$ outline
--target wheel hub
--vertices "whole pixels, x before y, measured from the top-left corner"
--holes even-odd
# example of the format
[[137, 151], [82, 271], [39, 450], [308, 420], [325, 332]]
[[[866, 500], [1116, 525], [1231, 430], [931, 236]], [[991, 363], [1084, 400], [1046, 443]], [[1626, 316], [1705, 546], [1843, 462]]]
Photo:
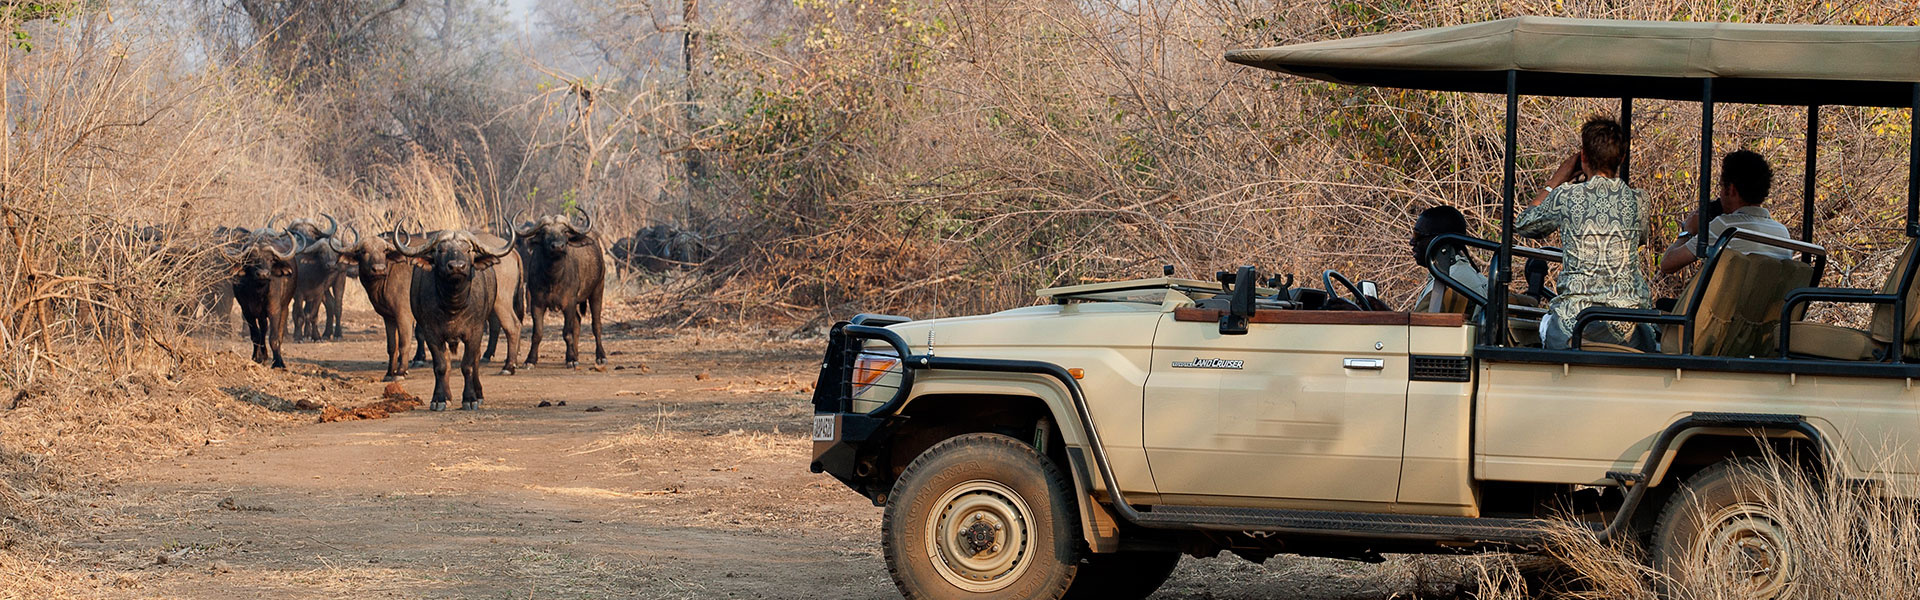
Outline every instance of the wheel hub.
[[1724, 578], [1725, 582], [1746, 591], [1745, 597], [1768, 599], [1784, 597], [1795, 567], [1787, 533], [1770, 508], [1756, 504], [1744, 503], [1727, 507], [1716, 513], [1707, 521], [1711, 526], [1696, 554], [1705, 560], [1705, 565]]
[[973, 480], [956, 486], [944, 494], [934, 505], [934, 512], [928, 521], [926, 535], [928, 551], [936, 571], [948, 582], [964, 590], [978, 593], [993, 592], [1011, 585], [1029, 566], [1034, 551], [1030, 538], [1031, 510], [1019, 495], [1005, 485], [987, 480]]
[[987, 518], [976, 515], [975, 520], [961, 531], [960, 540], [964, 548], [971, 551], [972, 555], [977, 556], [999, 546], [997, 542], [997, 532], [1002, 529], [1001, 525], [988, 523]]

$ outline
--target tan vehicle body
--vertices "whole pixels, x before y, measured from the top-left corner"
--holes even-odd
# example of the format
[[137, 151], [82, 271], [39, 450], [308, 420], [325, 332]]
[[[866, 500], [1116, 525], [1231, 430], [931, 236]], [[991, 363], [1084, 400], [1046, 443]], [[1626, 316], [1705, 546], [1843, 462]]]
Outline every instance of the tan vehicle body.
[[[1481, 517], [1483, 481], [1614, 486], [1607, 473], [1636, 471], [1660, 434], [1679, 418], [1698, 411], [1805, 415], [1844, 479], [1892, 483], [1886, 490], [1915, 490], [1914, 434], [1920, 431], [1920, 395], [1907, 380], [1478, 361], [1471, 382], [1409, 381], [1411, 356], [1471, 356], [1476, 327], [1465, 325], [1306, 323], [1252, 323], [1249, 335], [1222, 336], [1214, 322], [1177, 319], [1194, 301], [1172, 292], [1162, 304], [1091, 303], [1036, 306], [981, 316], [909, 322], [892, 326], [918, 355], [1046, 361], [1082, 372], [1079, 383], [1117, 479], [1129, 502]], [[1065, 444], [1084, 449], [1087, 435], [1063, 386], [1045, 376], [934, 370], [919, 376], [899, 413], [949, 397], [1014, 396], [1045, 402]], [[1654, 486], [1690, 436], [1749, 436], [1746, 431], [1695, 429], [1675, 440], [1653, 473]], [[1083, 525], [1091, 541], [1112, 517], [1088, 510]], [[1242, 361], [1239, 369], [1173, 367], [1198, 360]], [[1111, 500], [1099, 477], [1087, 477], [1095, 501]], [[862, 397], [855, 401], [856, 410], [874, 410], [882, 400]]]

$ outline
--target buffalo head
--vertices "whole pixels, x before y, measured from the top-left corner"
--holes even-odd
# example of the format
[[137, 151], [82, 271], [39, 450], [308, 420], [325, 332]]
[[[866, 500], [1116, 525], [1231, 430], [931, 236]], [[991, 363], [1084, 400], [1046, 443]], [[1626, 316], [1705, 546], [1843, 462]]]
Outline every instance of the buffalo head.
[[289, 233], [304, 237], [309, 240], [318, 240], [332, 237], [337, 233], [338, 225], [337, 221], [330, 215], [322, 213], [322, 217], [326, 219], [329, 224], [328, 228], [323, 232], [318, 226], [318, 220], [302, 218], [291, 221], [285, 230]]
[[283, 230], [272, 229], [271, 222], [268, 227], [254, 230], [239, 228], [231, 230], [223, 251], [230, 262], [231, 274], [238, 276], [247, 276], [257, 279], [292, 276], [294, 267], [292, 261], [304, 248], [300, 238]]
[[543, 249], [553, 254], [565, 253], [569, 247], [585, 247], [594, 245], [595, 241], [590, 235], [592, 231], [592, 219], [584, 210], [574, 207], [569, 210], [578, 215], [579, 220], [576, 224], [569, 214], [547, 215], [534, 222], [523, 223], [514, 230], [516, 237], [526, 240], [529, 249]]
[[398, 248], [388, 236], [378, 236], [363, 239], [356, 228], [349, 227], [353, 242], [344, 244], [337, 238], [330, 238], [328, 242], [339, 255], [340, 262], [358, 268], [360, 273], [377, 278], [386, 277], [396, 266], [409, 262], [409, 258], [400, 252]]
[[516, 240], [510, 239], [504, 244], [494, 247], [486, 245], [471, 233], [463, 230], [442, 231], [418, 245], [409, 244], [397, 229], [388, 237], [399, 253], [409, 258], [419, 267], [431, 270], [435, 277], [452, 282], [461, 282], [471, 279], [476, 269], [488, 269], [513, 250]]

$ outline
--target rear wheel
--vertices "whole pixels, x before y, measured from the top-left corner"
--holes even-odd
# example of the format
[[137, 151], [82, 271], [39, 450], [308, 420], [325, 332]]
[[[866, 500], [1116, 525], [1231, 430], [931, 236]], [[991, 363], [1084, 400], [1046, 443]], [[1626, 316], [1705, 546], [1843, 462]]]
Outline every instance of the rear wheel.
[[1078, 573], [1078, 523], [1071, 484], [1051, 461], [1017, 439], [998, 434], [970, 434], [947, 440], [928, 449], [905, 469], [890, 495], [883, 518], [883, 551], [892, 577], [904, 596], [911, 599], [991, 598], [1053, 600], [1063, 595]]
[[1151, 595], [1165, 583], [1178, 565], [1181, 553], [1170, 551], [1140, 551], [1088, 555], [1086, 562], [1082, 564], [1065, 599], [1070, 600], [1141, 600]]
[[1803, 554], [1796, 548], [1787, 528], [1787, 520], [1775, 499], [1790, 486], [1801, 485], [1792, 477], [1773, 477], [1759, 461], [1741, 460], [1717, 464], [1689, 478], [1669, 500], [1658, 521], [1652, 550], [1654, 566], [1674, 581], [1703, 583], [1735, 591], [1742, 598], [1771, 599], [1786, 597], [1799, 570], [1806, 567]]

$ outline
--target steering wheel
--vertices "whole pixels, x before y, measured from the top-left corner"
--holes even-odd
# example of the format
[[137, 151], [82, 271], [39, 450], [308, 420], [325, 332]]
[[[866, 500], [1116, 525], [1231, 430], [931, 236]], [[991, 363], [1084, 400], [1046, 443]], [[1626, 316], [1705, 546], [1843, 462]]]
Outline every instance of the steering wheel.
[[1352, 303], [1357, 306], [1363, 311], [1373, 310], [1371, 304], [1366, 301], [1366, 297], [1362, 294], [1354, 283], [1335, 270], [1330, 269], [1323, 271], [1323, 284], [1330, 299], [1341, 297], [1335, 292], [1333, 282], [1337, 279], [1351, 294]]

